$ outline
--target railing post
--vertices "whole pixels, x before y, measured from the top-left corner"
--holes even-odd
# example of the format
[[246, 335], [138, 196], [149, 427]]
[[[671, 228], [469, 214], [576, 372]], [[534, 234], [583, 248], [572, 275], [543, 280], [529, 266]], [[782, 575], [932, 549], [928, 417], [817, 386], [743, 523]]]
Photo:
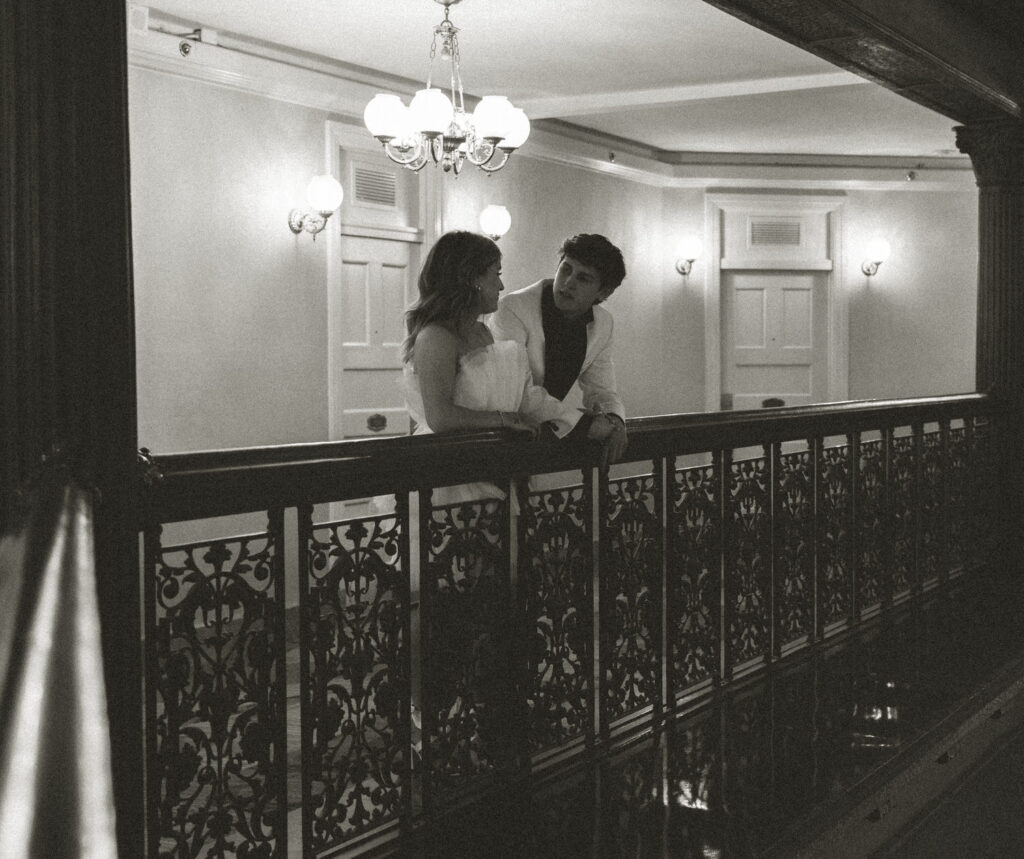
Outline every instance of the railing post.
[[[400, 829], [405, 833], [411, 831], [414, 805], [413, 776], [412, 720], [413, 694], [413, 659], [414, 647], [420, 647], [419, 643], [413, 641], [413, 571], [411, 560], [413, 525], [410, 508], [410, 493], [406, 491], [395, 492], [395, 513], [397, 525], [400, 529], [399, 548], [399, 562], [402, 573], [405, 577], [405, 585], [402, 589], [406, 606], [401, 619], [403, 656], [400, 667], [404, 677], [399, 678], [399, 709], [398, 738], [404, 750], [402, 779], [403, 787], [402, 809], [400, 813]], [[422, 752], [425, 737], [421, 729], [420, 743]], [[417, 530], [418, 544], [423, 539]], [[417, 627], [422, 630], [422, 621]], [[422, 612], [418, 604], [416, 611]]]
[[591, 598], [587, 617], [588, 655], [584, 669], [588, 672], [590, 693], [589, 720], [586, 727], [585, 746], [592, 750], [602, 733], [605, 722], [604, 705], [604, 686], [601, 668], [603, 655], [601, 641], [602, 632], [601, 613], [604, 600], [600, 572], [600, 547], [595, 553], [595, 545], [600, 538], [600, 503], [595, 503], [594, 468], [585, 465], [581, 470], [583, 507], [582, 512], [585, 528], [585, 539], [589, 562], [586, 568], [591, 574], [589, 593]]
[[882, 521], [883, 536], [881, 558], [883, 573], [881, 600], [883, 613], [892, 608], [895, 590], [894, 579], [894, 538], [893, 517], [894, 513], [893, 496], [894, 489], [893, 484], [894, 478], [892, 464], [893, 426], [882, 427], [881, 437], [883, 464]]
[[432, 673], [429, 657], [432, 645], [431, 632], [435, 602], [436, 578], [429, 563], [429, 547], [431, 542], [432, 508], [432, 489], [428, 486], [418, 489], [418, 549], [420, 584], [419, 620], [420, 636], [418, 675], [422, 701], [421, 720], [421, 773], [418, 784], [423, 812], [429, 822], [436, 809], [436, 786], [432, 777], [433, 753], [431, 739], [436, 731], [436, 708], [432, 686], [427, 681]]
[[912, 426], [913, 450], [913, 467], [914, 471], [912, 496], [913, 534], [913, 580], [911, 589], [914, 600], [919, 599], [922, 593], [922, 532], [923, 522], [922, 512], [923, 490], [923, 422], [915, 421]]
[[595, 688], [598, 698], [597, 719], [597, 740], [602, 743], [608, 740], [610, 732], [609, 698], [605, 686], [608, 679], [612, 645], [611, 636], [615, 596], [607, 572], [610, 567], [607, 527], [608, 505], [607, 468], [596, 469], [588, 468], [596, 502], [594, 522], [597, 551], [595, 591], [598, 595], [597, 619], [598, 631], [597, 669], [595, 675]]
[[784, 597], [784, 578], [780, 573], [781, 568], [780, 557], [782, 538], [780, 531], [780, 518], [782, 506], [781, 463], [781, 443], [777, 441], [765, 446], [765, 452], [769, 468], [769, 533], [770, 537], [769, 566], [770, 597], [769, 628], [770, 643], [769, 652], [769, 662], [781, 657], [781, 614]]
[[144, 803], [146, 822], [145, 828], [146, 856], [157, 856], [160, 840], [159, 803], [161, 774], [157, 763], [156, 692], [159, 667], [157, 654], [156, 629], [156, 569], [159, 562], [163, 527], [158, 522], [147, 519], [144, 526], [143, 547], [143, 578], [142, 589], [144, 605], [142, 626], [145, 644], [144, 667], [145, 728], [146, 794]]
[[862, 482], [860, 473], [861, 457], [861, 432], [855, 431], [847, 435], [850, 468], [849, 483], [850, 498], [849, 511], [849, 553], [851, 598], [849, 620], [851, 626], [858, 624], [861, 618], [862, 604], [861, 594], [860, 513], [859, 495]]
[[662, 457], [652, 460], [652, 470], [654, 478], [653, 492], [655, 509], [655, 519], [658, 523], [659, 529], [658, 539], [659, 561], [656, 580], [648, 583], [656, 597], [654, 603], [656, 607], [655, 621], [657, 629], [651, 631], [658, 650], [658, 656], [656, 670], [658, 687], [654, 703], [654, 719], [656, 725], [663, 718], [667, 702], [667, 685], [666, 666], [667, 662], [666, 617], [667, 570], [668, 562], [666, 533], [668, 529], [666, 459]]
[[297, 509], [297, 571], [299, 582], [299, 666], [300, 701], [301, 780], [301, 816], [303, 857], [314, 852], [312, 839], [313, 813], [312, 791], [314, 722], [311, 695], [310, 659], [313, 652], [312, 631], [315, 620], [312, 616], [310, 593], [309, 543], [312, 531], [313, 506], [309, 504], [300, 504]]
[[679, 615], [680, 608], [675, 597], [676, 590], [670, 578], [682, 574], [669, 563], [675, 556], [676, 525], [674, 507], [675, 471], [675, 456], [669, 455], [662, 460], [662, 472], [664, 476], [661, 504], [662, 514], [662, 539], [661, 543], [663, 576], [662, 581], [662, 620], [661, 643], [663, 658], [661, 675], [663, 688], [663, 701], [667, 712], [674, 710], [677, 696], [674, 682], [669, 678], [673, 673], [672, 641], [669, 633], [675, 630], [675, 620]]
[[286, 662], [287, 658], [285, 608], [285, 560], [286, 544], [283, 507], [276, 505], [268, 509], [267, 529], [274, 549], [271, 559], [271, 570], [274, 598], [271, 621], [274, 626], [269, 637], [273, 644], [272, 664], [276, 664], [273, 683], [261, 703], [265, 709], [265, 714], [271, 723], [269, 727], [278, 754], [273, 775], [278, 781], [277, 844], [282, 845], [287, 853], [288, 784], [287, 771], [288, 747]]
[[814, 506], [812, 535], [814, 560], [813, 566], [814, 618], [813, 641], [821, 641], [824, 636], [824, 590], [821, 547], [823, 526], [822, 519], [823, 495], [824, 491], [822, 459], [823, 455], [823, 436], [815, 435], [810, 441], [812, 456], [812, 479]]
[[968, 572], [968, 567], [975, 565], [980, 549], [981, 530], [978, 526], [980, 519], [980, 504], [982, 496], [979, 490], [978, 467], [976, 425], [980, 418], [975, 416], [964, 420], [965, 442], [965, 466], [964, 487], [966, 516], [964, 539], [965, 546], [964, 561], [964, 572]]
[[721, 627], [722, 678], [725, 683], [732, 679], [733, 659], [730, 628], [734, 610], [734, 594], [735, 584], [733, 572], [734, 525], [730, 500], [733, 449], [725, 449], [720, 451], [721, 468], [720, 473], [720, 511], [722, 526], [720, 530], [722, 542], [721, 564], [722, 576], [722, 608]]
[[506, 502], [502, 505], [501, 530], [504, 547], [501, 557], [500, 586], [505, 596], [506, 609], [499, 618], [499, 636], [503, 636], [509, 643], [505, 659], [508, 676], [508, 705], [510, 709], [505, 724], [511, 726], [510, 742], [513, 747], [512, 765], [513, 775], [529, 771], [528, 734], [524, 678], [526, 658], [524, 615], [519, 609], [520, 599], [516, 566], [517, 527], [518, 517], [511, 512], [517, 503], [517, 481], [511, 477], [505, 484]]
[[950, 474], [952, 461], [951, 444], [950, 417], [944, 416], [939, 419], [939, 428], [941, 443], [941, 492], [938, 558], [938, 565], [937, 574], [940, 584], [944, 585], [949, 582], [950, 566], [949, 560], [951, 517], [951, 479]]
[[725, 677], [725, 614], [724, 610], [725, 588], [725, 533], [726, 455], [724, 450], [716, 449], [712, 451], [712, 475], [714, 498], [716, 505], [716, 518], [715, 540], [716, 562], [713, 569], [716, 576], [711, 623], [717, 632], [714, 657], [712, 682], [717, 687], [721, 686]]

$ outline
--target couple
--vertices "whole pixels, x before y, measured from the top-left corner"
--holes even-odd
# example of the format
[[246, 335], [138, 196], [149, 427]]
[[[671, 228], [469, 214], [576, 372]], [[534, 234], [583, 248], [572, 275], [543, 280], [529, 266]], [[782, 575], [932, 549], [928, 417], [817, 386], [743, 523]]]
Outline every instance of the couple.
[[[544, 280], [502, 298], [501, 253], [495, 242], [474, 232], [456, 231], [443, 235], [429, 253], [419, 277], [419, 298], [407, 314], [408, 336], [405, 343], [406, 392], [418, 432], [441, 432], [461, 429], [509, 427], [535, 435], [545, 426], [558, 438], [595, 440], [607, 445], [608, 462], [620, 459], [627, 443], [623, 405], [616, 392], [612, 359], [612, 316], [598, 305], [616, 289], [626, 274], [621, 252], [602, 235], [579, 234], [564, 241], [553, 280]], [[584, 411], [564, 401], [577, 380], [582, 391]], [[480, 317], [493, 313], [489, 328]], [[443, 504], [464, 498], [448, 498]]]

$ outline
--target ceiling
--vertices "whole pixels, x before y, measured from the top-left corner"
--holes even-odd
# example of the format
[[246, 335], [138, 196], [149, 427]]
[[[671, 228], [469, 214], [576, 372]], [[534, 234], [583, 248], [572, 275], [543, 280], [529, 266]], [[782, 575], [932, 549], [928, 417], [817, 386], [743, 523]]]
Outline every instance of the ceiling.
[[[462, 75], [467, 95], [505, 94], [533, 120], [572, 124], [661, 153], [725, 153], [962, 158], [955, 148], [953, 121], [748, 25], [700, 0], [456, 0], [449, 14], [459, 30]], [[386, 76], [397, 89], [421, 88], [428, 72], [432, 30], [445, 13], [436, 0], [224, 0], [159, 0], [149, 14], [183, 26], [211, 28], [220, 35], [252, 40]]]

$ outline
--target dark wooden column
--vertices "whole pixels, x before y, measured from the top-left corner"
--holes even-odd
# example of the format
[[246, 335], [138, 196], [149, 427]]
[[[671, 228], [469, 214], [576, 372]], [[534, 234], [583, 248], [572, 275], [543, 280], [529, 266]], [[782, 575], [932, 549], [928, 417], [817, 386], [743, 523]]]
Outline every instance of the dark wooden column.
[[1003, 458], [1001, 472], [1005, 482], [1002, 506], [1006, 518], [1000, 523], [1009, 558], [1020, 568], [1020, 551], [1024, 544], [1024, 448], [1018, 434], [1024, 423], [1024, 123], [1011, 119], [976, 122], [956, 129], [958, 149], [971, 157], [979, 189], [979, 245], [976, 389], [994, 391], [1009, 409], [999, 437], [999, 455]]
[[63, 0], [0, 0], [0, 531], [14, 519], [33, 485], [58, 465], [58, 476], [91, 490], [99, 603], [120, 857], [134, 859], [143, 856], [142, 686], [135, 472], [137, 442], [133, 304], [129, 215], [126, 8], [123, 0], [96, 0], [86, 3]]

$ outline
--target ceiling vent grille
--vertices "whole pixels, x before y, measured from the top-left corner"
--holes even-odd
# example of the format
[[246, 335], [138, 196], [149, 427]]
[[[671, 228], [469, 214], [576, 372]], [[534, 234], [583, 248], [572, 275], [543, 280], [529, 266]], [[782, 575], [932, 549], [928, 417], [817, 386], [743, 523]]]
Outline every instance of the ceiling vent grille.
[[396, 207], [397, 193], [397, 178], [394, 172], [380, 170], [356, 165], [354, 170], [355, 202], [392, 208]]
[[801, 242], [801, 221], [774, 221], [755, 221], [751, 223], [751, 246], [799, 246]]

